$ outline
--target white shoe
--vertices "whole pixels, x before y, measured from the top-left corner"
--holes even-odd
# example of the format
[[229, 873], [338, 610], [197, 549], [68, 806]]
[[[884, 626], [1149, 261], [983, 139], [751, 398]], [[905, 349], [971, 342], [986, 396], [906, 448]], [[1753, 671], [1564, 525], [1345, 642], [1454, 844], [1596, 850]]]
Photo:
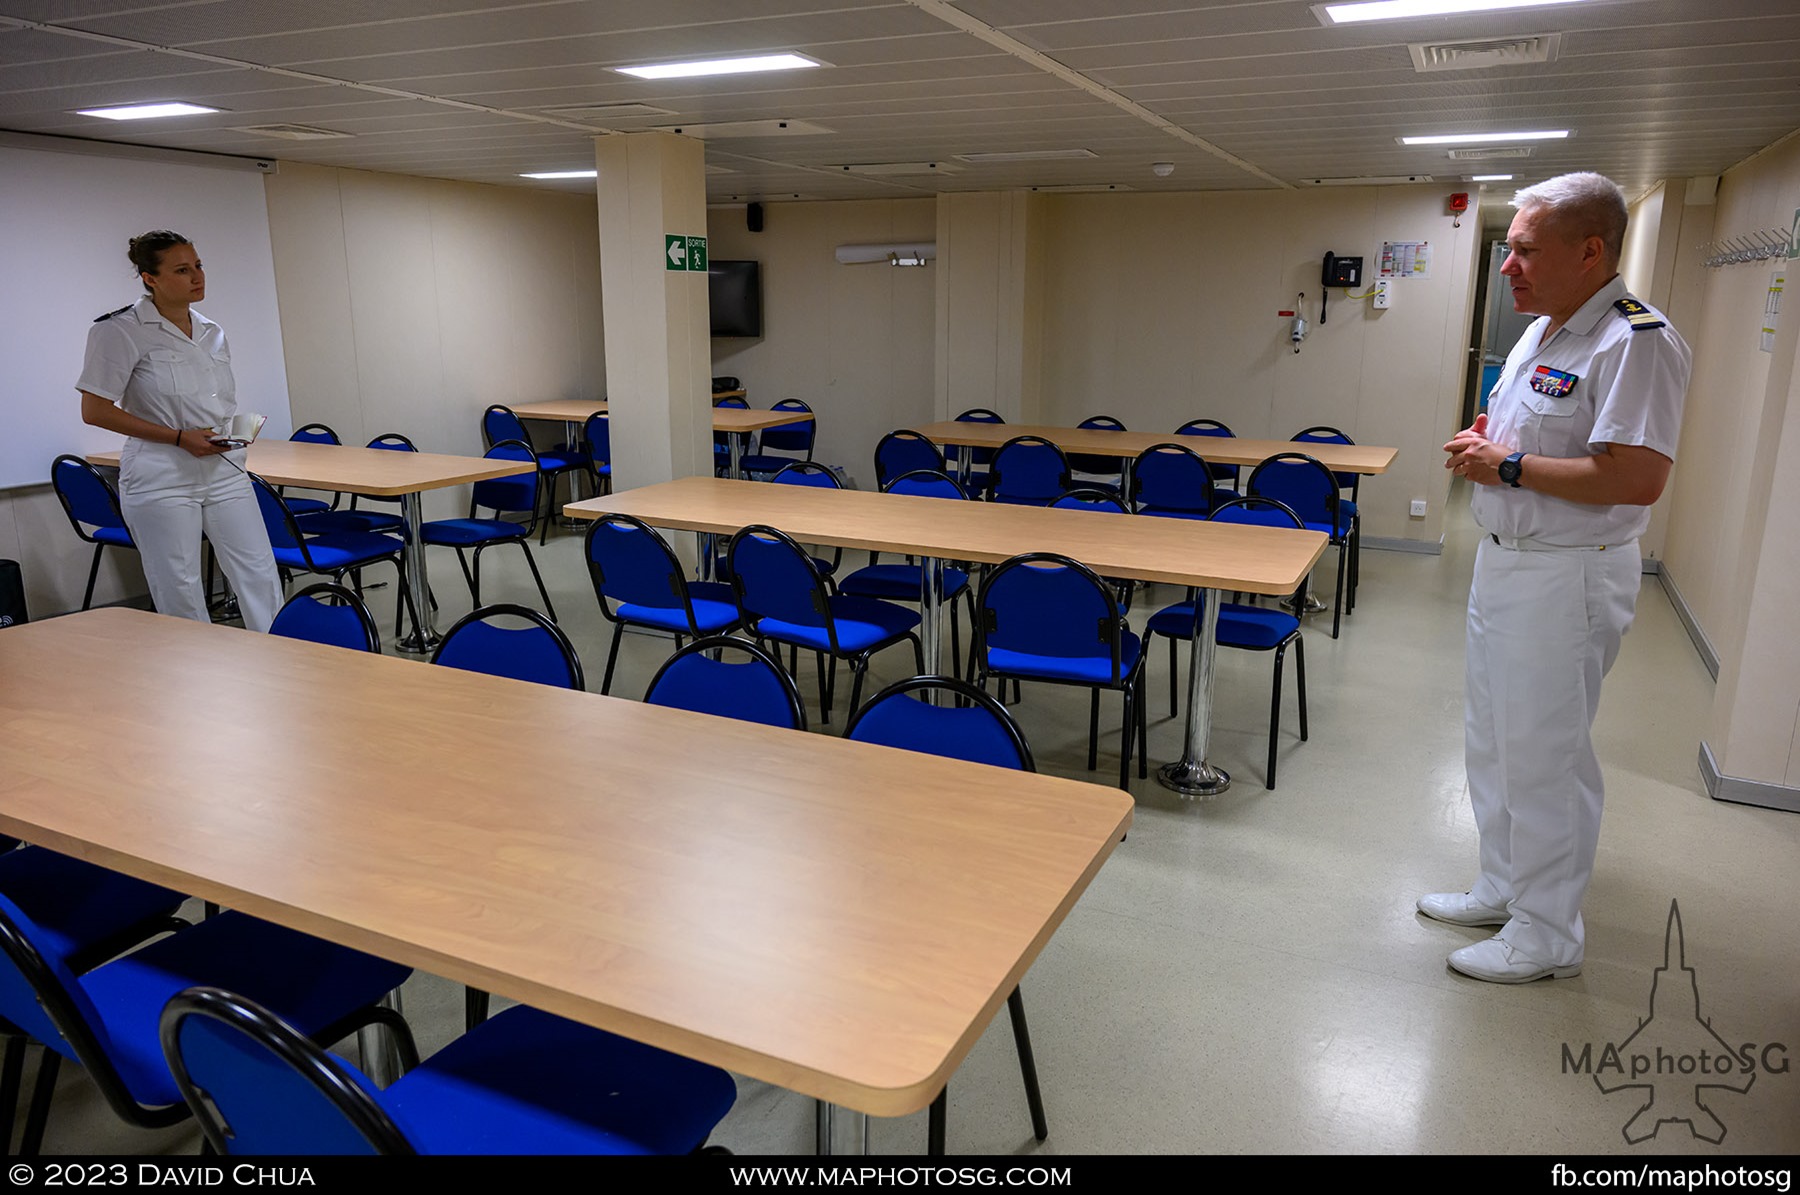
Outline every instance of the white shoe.
[[1453, 970], [1476, 979], [1495, 983], [1516, 984], [1529, 982], [1542, 978], [1570, 978], [1580, 975], [1583, 966], [1579, 961], [1569, 965], [1557, 966], [1542, 964], [1518, 954], [1502, 937], [1496, 937], [1453, 951], [1448, 958], [1448, 964]]
[[1511, 919], [1507, 909], [1487, 907], [1474, 900], [1469, 893], [1459, 893], [1435, 893], [1422, 896], [1417, 901], [1418, 911], [1430, 918], [1452, 924], [1467, 926], [1503, 926]]

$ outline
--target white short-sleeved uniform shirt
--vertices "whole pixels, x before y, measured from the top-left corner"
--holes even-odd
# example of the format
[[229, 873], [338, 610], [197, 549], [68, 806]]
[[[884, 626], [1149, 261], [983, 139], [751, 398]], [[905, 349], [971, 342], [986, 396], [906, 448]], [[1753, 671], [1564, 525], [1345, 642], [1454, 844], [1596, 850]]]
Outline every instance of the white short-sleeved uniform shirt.
[[[1513, 349], [1488, 401], [1488, 439], [1527, 454], [1564, 458], [1595, 455], [1607, 443], [1648, 448], [1674, 460], [1691, 363], [1690, 348], [1660, 314], [1628, 298], [1622, 278], [1614, 277], [1545, 342], [1541, 340], [1550, 318], [1542, 316], [1529, 327]], [[1473, 495], [1472, 510], [1481, 528], [1491, 533], [1555, 546], [1574, 547], [1623, 544], [1636, 539], [1649, 526], [1650, 507], [1628, 505], [1594, 506], [1508, 486], [1479, 486]], [[1618, 305], [1623, 299], [1638, 311], [1635, 324]]]
[[219, 325], [190, 308], [193, 331], [191, 339], [163, 318], [148, 295], [128, 308], [98, 319], [90, 328], [83, 369], [76, 388], [116, 402], [126, 412], [174, 429], [217, 426], [238, 409], [227, 341]]

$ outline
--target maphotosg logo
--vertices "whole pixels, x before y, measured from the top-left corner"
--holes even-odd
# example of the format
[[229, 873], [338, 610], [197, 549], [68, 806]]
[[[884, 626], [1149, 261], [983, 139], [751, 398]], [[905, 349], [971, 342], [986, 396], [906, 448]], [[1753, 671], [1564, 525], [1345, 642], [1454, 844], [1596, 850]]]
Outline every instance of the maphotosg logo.
[[1759, 1074], [1788, 1074], [1789, 1062], [1785, 1043], [1729, 1042], [1701, 1012], [1697, 973], [1687, 965], [1678, 904], [1671, 900], [1663, 963], [1653, 973], [1648, 1012], [1632, 1033], [1621, 1042], [1562, 1044], [1562, 1072], [1591, 1076], [1600, 1091], [1608, 1095], [1627, 1090], [1640, 1091], [1643, 1101], [1624, 1126], [1623, 1135], [1633, 1145], [1655, 1138], [1664, 1124], [1685, 1123], [1694, 1137], [1716, 1144], [1722, 1142], [1727, 1131], [1712, 1105], [1717, 1093], [1747, 1094]]

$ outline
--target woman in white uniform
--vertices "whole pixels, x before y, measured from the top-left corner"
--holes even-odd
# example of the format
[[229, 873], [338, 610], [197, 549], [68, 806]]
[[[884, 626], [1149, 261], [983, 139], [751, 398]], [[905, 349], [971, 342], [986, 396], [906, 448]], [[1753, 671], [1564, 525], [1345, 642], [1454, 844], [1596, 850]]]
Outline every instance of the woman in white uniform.
[[137, 545], [153, 601], [159, 613], [209, 622], [200, 569], [203, 532], [234, 588], [246, 628], [266, 632], [281, 602], [280, 582], [256, 496], [242, 465], [244, 453], [211, 443], [215, 428], [238, 410], [227, 342], [219, 326], [191, 307], [205, 297], [205, 273], [192, 243], [175, 232], [155, 231], [132, 239], [128, 254], [148, 293], [134, 304], [100, 317], [90, 330], [79, 388], [84, 422], [130, 437], [120, 459], [121, 510]]

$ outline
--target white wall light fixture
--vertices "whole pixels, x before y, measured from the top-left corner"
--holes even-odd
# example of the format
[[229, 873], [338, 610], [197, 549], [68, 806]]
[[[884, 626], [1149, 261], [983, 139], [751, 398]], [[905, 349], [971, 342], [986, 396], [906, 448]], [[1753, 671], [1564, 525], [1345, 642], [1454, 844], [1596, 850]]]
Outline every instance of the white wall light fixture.
[[936, 257], [936, 242], [915, 241], [904, 243], [841, 245], [835, 249], [835, 258], [839, 264], [860, 264], [885, 263], [895, 266], [923, 266]]

